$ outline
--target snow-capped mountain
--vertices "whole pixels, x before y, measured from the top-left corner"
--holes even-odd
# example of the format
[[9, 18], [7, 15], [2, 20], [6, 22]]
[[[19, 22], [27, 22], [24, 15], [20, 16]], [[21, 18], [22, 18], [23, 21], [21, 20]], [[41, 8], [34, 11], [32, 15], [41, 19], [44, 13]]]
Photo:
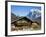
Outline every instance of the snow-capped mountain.
[[30, 10], [28, 15], [27, 16], [29, 19], [34, 20], [38, 18], [39, 17], [41, 17], [41, 13], [39, 9], [33, 9], [31, 10]]

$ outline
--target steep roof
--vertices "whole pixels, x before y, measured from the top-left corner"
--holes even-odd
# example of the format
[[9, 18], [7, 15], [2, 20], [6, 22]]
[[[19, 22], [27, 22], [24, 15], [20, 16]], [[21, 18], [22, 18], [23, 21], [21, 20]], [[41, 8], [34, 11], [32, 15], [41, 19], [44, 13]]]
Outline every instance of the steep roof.
[[16, 21], [24, 19], [28, 21], [32, 21], [31, 22], [33, 21], [31, 20], [26, 17], [22, 17], [22, 18], [17, 19], [12, 22], [13, 23]]

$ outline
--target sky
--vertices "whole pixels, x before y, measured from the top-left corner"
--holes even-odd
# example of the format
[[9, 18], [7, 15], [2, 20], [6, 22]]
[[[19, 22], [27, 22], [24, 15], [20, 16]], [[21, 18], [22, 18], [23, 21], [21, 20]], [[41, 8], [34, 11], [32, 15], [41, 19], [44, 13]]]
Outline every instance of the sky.
[[11, 5], [11, 12], [15, 14], [17, 16], [25, 16], [29, 13], [31, 9], [37, 9], [41, 10], [41, 7], [39, 6], [23, 6]]

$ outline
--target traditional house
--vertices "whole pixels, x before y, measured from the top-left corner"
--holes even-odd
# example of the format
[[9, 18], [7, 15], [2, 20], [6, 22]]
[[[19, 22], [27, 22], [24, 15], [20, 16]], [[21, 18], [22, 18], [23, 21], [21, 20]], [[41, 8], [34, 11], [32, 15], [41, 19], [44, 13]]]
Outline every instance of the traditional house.
[[28, 26], [32, 24], [33, 22], [29, 19], [27, 17], [23, 17], [23, 18], [16, 20], [10, 24], [14, 24], [14, 25], [19, 27], [24, 26]]

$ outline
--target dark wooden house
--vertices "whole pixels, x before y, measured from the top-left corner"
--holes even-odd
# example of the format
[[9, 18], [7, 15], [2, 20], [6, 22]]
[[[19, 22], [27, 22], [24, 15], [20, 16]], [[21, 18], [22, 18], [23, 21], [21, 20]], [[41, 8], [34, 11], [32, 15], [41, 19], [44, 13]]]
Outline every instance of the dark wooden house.
[[29, 19], [27, 17], [23, 17], [23, 18], [16, 20], [10, 24], [13, 24], [18, 27], [26, 26], [30, 26], [33, 22]]

